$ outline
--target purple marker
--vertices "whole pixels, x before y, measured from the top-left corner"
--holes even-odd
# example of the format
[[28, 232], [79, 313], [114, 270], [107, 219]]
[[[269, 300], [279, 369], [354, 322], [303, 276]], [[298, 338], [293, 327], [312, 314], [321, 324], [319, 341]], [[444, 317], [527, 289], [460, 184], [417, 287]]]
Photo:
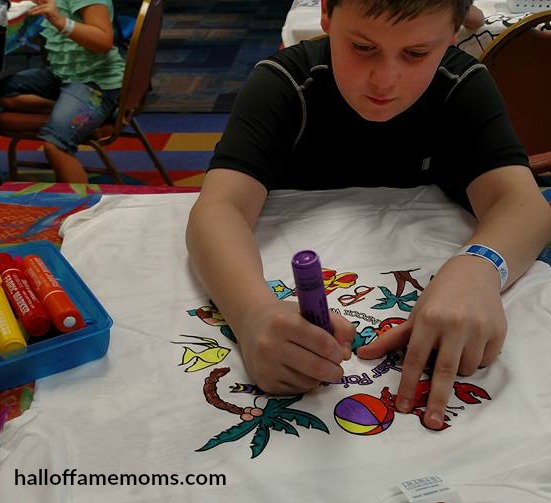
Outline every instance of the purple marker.
[[320, 327], [332, 334], [333, 331], [329, 315], [327, 300], [325, 293], [322, 273], [320, 261], [318, 256], [313, 250], [306, 250], [298, 252], [294, 255], [291, 262], [294, 276], [301, 315], [311, 323]]

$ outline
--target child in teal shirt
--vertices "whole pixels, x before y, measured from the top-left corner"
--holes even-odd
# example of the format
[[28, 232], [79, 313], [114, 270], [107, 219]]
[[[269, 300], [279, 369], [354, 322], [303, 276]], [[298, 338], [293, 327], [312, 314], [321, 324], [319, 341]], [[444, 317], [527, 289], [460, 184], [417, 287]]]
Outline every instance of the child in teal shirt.
[[87, 183], [87, 176], [82, 165], [74, 155], [78, 149], [78, 145], [93, 133], [110, 115], [116, 107], [124, 72], [124, 62], [113, 42], [114, 37], [112, 28], [113, 10], [112, 0], [35, 0], [36, 6], [29, 11], [29, 15], [41, 15], [45, 18], [43, 22], [48, 64], [46, 68], [28, 69], [0, 80], [0, 105], [6, 110], [25, 112], [51, 113], [49, 122], [40, 130], [39, 137], [45, 142], [44, 151], [56, 174], [57, 182]]

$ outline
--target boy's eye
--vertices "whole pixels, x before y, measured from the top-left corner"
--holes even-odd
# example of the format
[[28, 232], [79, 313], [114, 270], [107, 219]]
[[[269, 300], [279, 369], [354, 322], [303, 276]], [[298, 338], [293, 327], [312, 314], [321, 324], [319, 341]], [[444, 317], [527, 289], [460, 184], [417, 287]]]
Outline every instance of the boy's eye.
[[375, 50], [375, 47], [371, 45], [363, 45], [355, 43], [352, 44], [352, 45], [354, 49], [358, 52], [363, 53], [367, 53], [372, 51]]
[[425, 51], [421, 51], [409, 50], [407, 51], [406, 52], [407, 56], [413, 59], [421, 59], [427, 56], [429, 52]]

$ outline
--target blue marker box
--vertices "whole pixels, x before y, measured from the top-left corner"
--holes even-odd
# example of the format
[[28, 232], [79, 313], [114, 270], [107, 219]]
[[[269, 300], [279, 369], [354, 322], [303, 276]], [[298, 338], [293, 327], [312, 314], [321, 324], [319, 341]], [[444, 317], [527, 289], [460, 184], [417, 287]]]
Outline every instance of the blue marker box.
[[53, 331], [45, 336], [28, 339], [28, 348], [0, 355], [0, 391], [28, 383], [40, 378], [75, 367], [90, 361], [103, 357], [107, 351], [109, 344], [112, 319], [77, 273], [53, 244], [47, 241], [35, 241], [1, 250], [13, 256], [39, 255], [50, 271], [83, 315], [86, 326], [81, 329], [63, 334]]

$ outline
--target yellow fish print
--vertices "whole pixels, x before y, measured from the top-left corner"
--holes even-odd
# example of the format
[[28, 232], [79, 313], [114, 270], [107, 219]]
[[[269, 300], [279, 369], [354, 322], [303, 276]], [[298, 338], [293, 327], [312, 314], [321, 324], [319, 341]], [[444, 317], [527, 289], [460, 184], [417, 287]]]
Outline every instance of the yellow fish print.
[[199, 352], [194, 351], [189, 347], [185, 347], [181, 362], [178, 366], [188, 365], [192, 360], [196, 360], [184, 372], [195, 372], [219, 363], [224, 360], [231, 350], [229, 348], [221, 347], [215, 339], [182, 334], [181, 336], [200, 340], [201, 342], [179, 342], [171, 341], [175, 344], [183, 344], [203, 346], [205, 349]]

